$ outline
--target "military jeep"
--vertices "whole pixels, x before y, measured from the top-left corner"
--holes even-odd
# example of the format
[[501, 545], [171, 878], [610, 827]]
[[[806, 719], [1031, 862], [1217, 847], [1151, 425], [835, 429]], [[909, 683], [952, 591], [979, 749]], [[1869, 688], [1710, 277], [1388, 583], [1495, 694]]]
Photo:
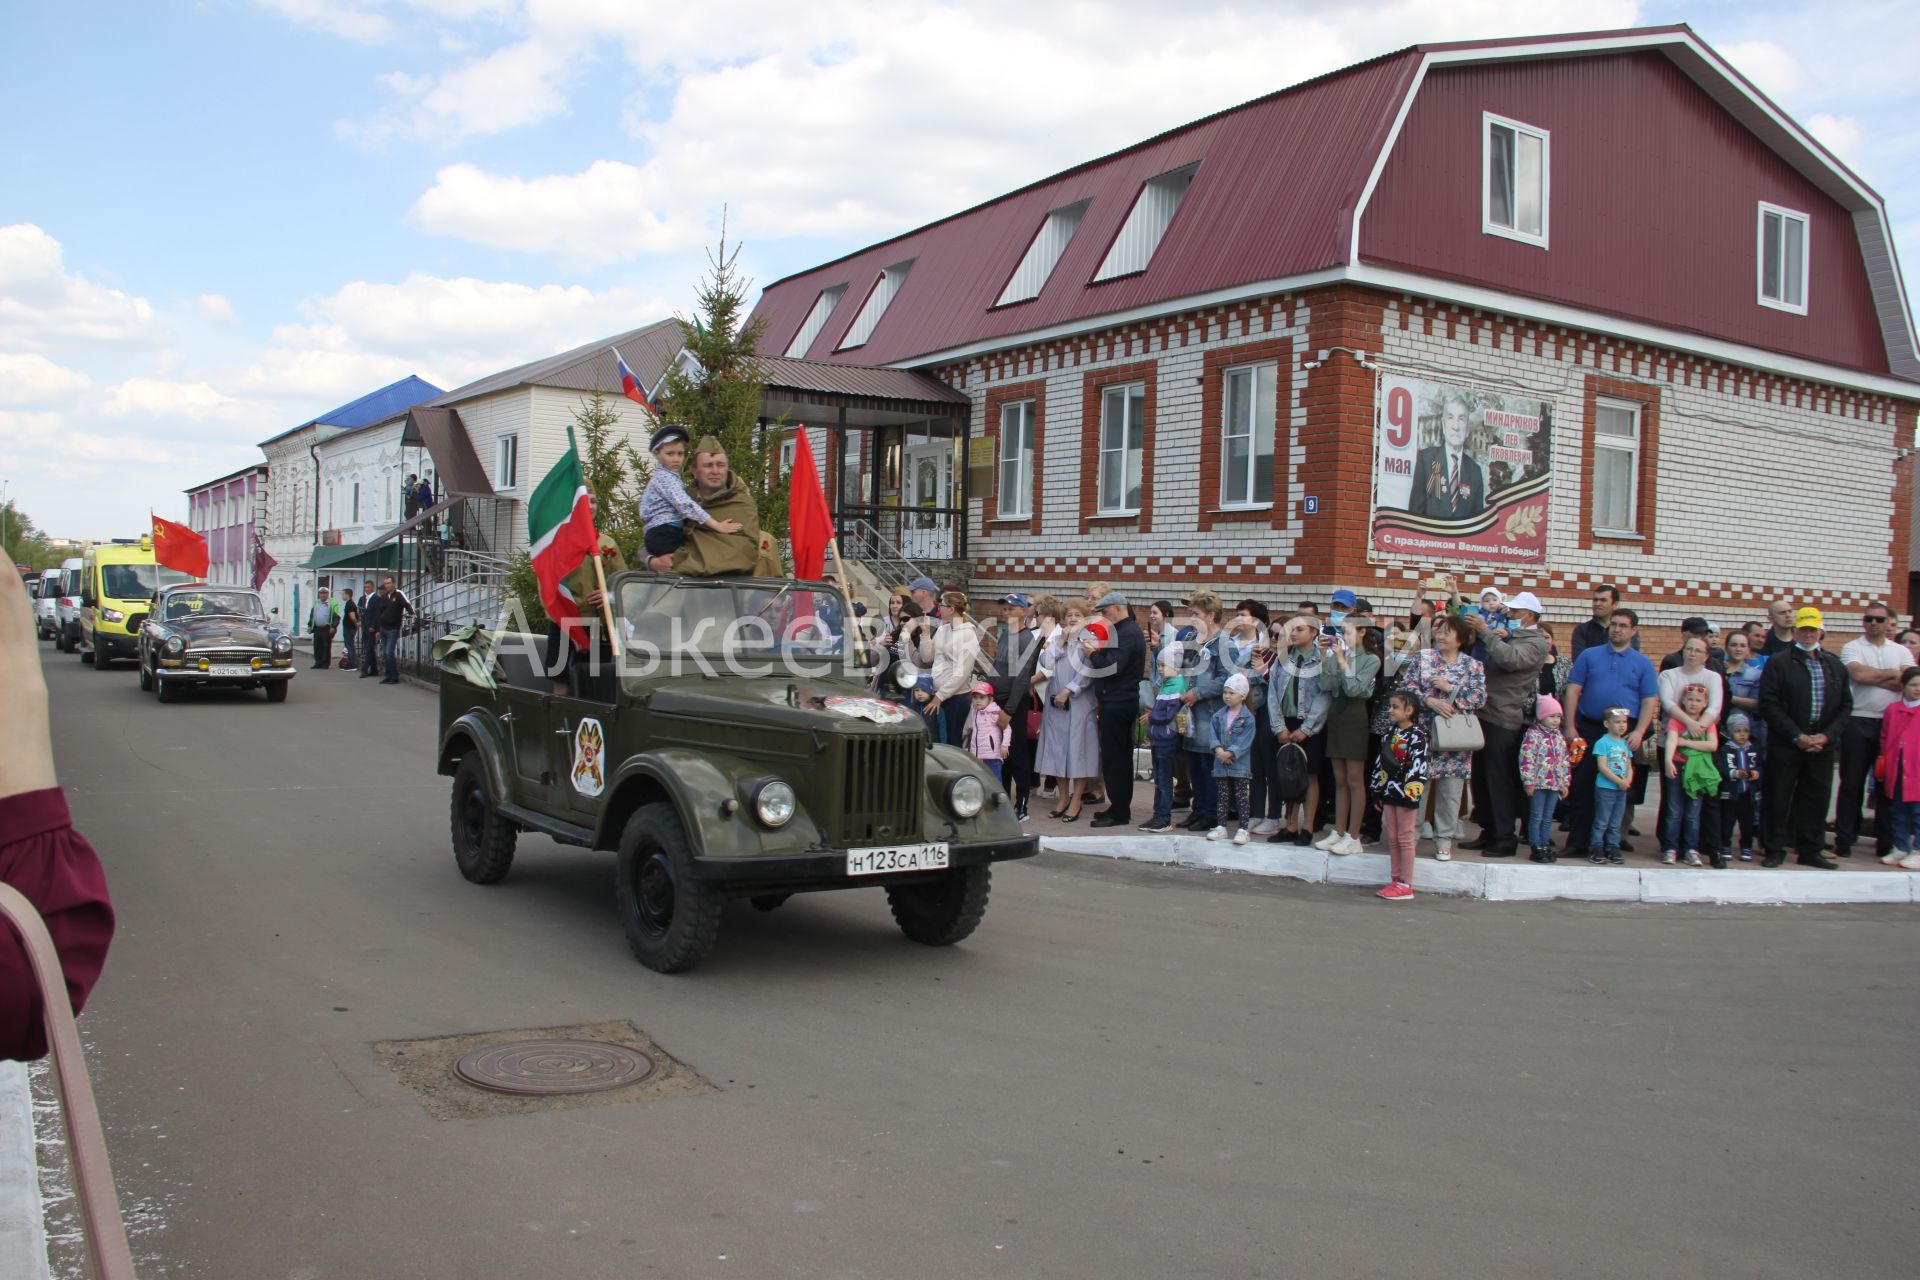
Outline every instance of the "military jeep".
[[[930, 744], [917, 713], [872, 691], [855, 642], [842, 632], [846, 600], [829, 584], [765, 578], [705, 578], [631, 572], [610, 581], [614, 637], [594, 663], [577, 654], [564, 693], [543, 666], [544, 636], [494, 632], [481, 668], [495, 687], [477, 681], [472, 667], [442, 663], [439, 773], [452, 776], [451, 827], [456, 866], [474, 884], [498, 884], [510, 871], [519, 831], [539, 831], [562, 843], [616, 853], [616, 903], [632, 952], [648, 968], [673, 974], [695, 967], [714, 946], [724, 901], [739, 897], [768, 912], [796, 893], [867, 887], [884, 888], [899, 928], [915, 942], [942, 947], [969, 937], [985, 913], [992, 864], [1037, 851], [993, 775], [957, 747]], [[883, 688], [910, 690], [914, 672], [884, 675]]]

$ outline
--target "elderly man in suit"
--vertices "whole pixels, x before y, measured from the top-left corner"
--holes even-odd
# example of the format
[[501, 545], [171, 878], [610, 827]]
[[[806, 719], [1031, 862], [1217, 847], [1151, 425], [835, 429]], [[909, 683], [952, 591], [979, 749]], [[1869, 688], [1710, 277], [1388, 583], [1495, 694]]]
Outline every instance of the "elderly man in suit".
[[1464, 395], [1450, 394], [1443, 405], [1442, 445], [1420, 450], [1415, 464], [1413, 489], [1408, 508], [1411, 515], [1444, 520], [1465, 520], [1481, 515], [1485, 506], [1485, 484], [1480, 464], [1466, 452], [1472, 410]]

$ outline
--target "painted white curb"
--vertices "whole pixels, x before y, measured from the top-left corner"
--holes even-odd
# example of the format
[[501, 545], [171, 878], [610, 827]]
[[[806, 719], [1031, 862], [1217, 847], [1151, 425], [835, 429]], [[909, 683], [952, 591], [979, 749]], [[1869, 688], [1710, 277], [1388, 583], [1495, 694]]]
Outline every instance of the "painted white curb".
[[[1920, 903], [1920, 873], [1900, 871], [1823, 872], [1807, 869], [1774, 869], [1745, 865], [1721, 870], [1686, 868], [1613, 868], [1579, 864], [1492, 863], [1471, 861], [1440, 862], [1424, 855], [1415, 861], [1415, 890], [1507, 901], [1573, 900], [1666, 903], [1752, 903], [1761, 904]], [[1390, 859], [1384, 854], [1331, 855], [1309, 847], [1267, 844], [1263, 839], [1240, 847], [1195, 836], [1130, 836], [1042, 837], [1042, 850], [1293, 878], [1313, 883], [1376, 887], [1387, 883]]]
[[15, 1061], [0, 1061], [0, 1275], [21, 1280], [46, 1280], [49, 1272], [29, 1079], [26, 1065]]

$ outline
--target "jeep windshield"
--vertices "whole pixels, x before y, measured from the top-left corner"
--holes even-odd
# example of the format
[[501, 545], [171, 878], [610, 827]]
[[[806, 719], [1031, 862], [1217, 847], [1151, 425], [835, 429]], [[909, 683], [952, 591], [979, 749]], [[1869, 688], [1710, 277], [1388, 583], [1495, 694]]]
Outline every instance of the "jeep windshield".
[[800, 659], [843, 659], [847, 652], [843, 598], [830, 587], [796, 582], [784, 585], [723, 579], [683, 579], [629, 581], [621, 585], [618, 622], [628, 654], [652, 658], [680, 655], [758, 663], [789, 657]]

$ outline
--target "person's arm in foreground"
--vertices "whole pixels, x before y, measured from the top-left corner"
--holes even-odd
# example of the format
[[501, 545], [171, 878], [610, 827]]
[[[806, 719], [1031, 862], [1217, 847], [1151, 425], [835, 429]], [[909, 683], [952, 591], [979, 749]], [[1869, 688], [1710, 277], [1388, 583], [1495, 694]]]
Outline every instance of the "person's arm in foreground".
[[[0, 573], [0, 723], [8, 726], [9, 743], [0, 753], [0, 879], [25, 896], [39, 911], [59, 953], [71, 1003], [78, 1013], [103, 967], [114, 924], [104, 875], [92, 847], [71, 826], [65, 800], [55, 781], [47, 693], [40, 667], [29, 600], [17, 573]], [[0, 1058], [29, 1060], [47, 1053], [42, 1004], [24, 945], [10, 926], [0, 923]]]

